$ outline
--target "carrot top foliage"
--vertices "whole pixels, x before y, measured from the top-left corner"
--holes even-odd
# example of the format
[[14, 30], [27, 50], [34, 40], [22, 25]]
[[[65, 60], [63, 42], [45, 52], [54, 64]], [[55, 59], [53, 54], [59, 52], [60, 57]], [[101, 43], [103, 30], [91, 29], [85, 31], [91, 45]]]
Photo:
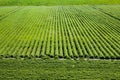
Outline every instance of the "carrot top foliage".
[[89, 4], [94, 4], [92, 5], [97, 4], [120, 4], [120, 0], [0, 0], [0, 6], [26, 6], [31, 5], [35, 6], [46, 5], [50, 5], [48, 6], [53, 5], [74, 5]]

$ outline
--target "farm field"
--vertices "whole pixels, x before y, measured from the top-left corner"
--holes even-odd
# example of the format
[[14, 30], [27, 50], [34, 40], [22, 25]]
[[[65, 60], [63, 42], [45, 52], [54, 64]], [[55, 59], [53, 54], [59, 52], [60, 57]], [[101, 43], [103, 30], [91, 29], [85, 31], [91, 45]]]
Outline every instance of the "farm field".
[[54, 58], [77, 59], [83, 58], [100, 59], [120, 59], [120, 13], [119, 8], [120, 10], [120, 5], [93, 5], [81, 5], [77, 6], [73, 5], [75, 6], [10, 6], [12, 7], [6, 6], [0, 7], [0, 57], [3, 58]]
[[0, 0], [0, 80], [120, 80], [120, 0]]
[[49, 58], [49, 60], [29, 59], [24, 60], [16, 59], [4, 59], [0, 60], [0, 80], [119, 80], [120, 78], [120, 61], [101, 60], [96, 60], [82, 61], [76, 60], [78, 61], [72, 60], [50, 60]]

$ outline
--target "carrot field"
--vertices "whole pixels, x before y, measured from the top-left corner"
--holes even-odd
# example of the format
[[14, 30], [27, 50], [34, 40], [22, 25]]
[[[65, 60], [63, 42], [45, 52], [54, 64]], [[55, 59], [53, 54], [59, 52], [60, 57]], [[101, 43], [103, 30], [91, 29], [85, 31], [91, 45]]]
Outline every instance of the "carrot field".
[[[91, 6], [86, 5], [82, 6], [48, 6], [50, 7], [44, 6], [38, 6], [40, 7], [33, 6], [29, 6], [25, 7], [21, 6], [4, 7], [0, 7], [0, 54], [1, 58], [18, 58], [16, 57], [26, 58], [24, 57], [30, 58], [34, 57], [39, 58], [63, 58], [70, 59], [79, 58], [77, 59], [83, 58], [104, 59], [120, 59], [120, 10], [119, 12], [120, 6], [118, 5], [114, 6], [116, 5], [106, 6], [105, 5], [99, 6]], [[108, 10], [109, 7], [112, 10]]]

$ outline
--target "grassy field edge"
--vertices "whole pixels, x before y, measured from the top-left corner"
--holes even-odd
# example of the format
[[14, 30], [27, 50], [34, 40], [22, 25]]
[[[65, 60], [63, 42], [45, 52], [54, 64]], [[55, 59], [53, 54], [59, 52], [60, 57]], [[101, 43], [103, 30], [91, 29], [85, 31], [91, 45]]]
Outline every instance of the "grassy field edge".
[[74, 80], [85, 79], [85, 80], [89, 79], [90, 80], [112, 80], [112, 79], [116, 80], [120, 79], [120, 61], [113, 60], [115, 61], [107, 60], [98, 60], [92, 61], [88, 60], [84, 61], [86, 60], [63, 60], [65, 61], [59, 60], [49, 59], [45, 60], [39, 59], [27, 59], [23, 60], [19, 59], [0, 59], [0, 79], [5, 80], [21, 80], [19, 79], [26, 80], [38, 80], [42, 79], [46, 80], [47, 79], [51, 80], [55, 79], [57, 80], [62, 79], [67, 80], [65, 79]]
[[54, 5], [75, 5], [90, 4], [94, 4], [92, 5], [97, 4], [120, 4], [120, 1], [118, 0], [48, 0], [50, 1], [46, 0], [0, 0], [0, 6], [5, 6], [12, 5], [10, 6], [15, 5], [21, 6], [26, 5], [24, 6], [33, 5], [40, 6], [41, 5], [45, 5], [49, 6]]

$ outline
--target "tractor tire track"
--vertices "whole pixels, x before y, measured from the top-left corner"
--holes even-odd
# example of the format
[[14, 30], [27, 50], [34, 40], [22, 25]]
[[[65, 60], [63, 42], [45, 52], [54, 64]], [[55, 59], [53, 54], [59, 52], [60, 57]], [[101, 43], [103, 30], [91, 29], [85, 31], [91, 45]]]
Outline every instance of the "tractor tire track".
[[6, 18], [10, 15], [17, 12], [18, 11], [22, 9], [22, 7], [18, 7], [20, 8], [16, 8], [16, 9], [9, 12], [5, 14], [0, 17], [0, 21], [1, 21]]
[[120, 21], [120, 18], [118, 18], [108, 13], [103, 11], [102, 9], [94, 7], [92, 7], [92, 8], [101, 12], [106, 15], [119, 21]]

